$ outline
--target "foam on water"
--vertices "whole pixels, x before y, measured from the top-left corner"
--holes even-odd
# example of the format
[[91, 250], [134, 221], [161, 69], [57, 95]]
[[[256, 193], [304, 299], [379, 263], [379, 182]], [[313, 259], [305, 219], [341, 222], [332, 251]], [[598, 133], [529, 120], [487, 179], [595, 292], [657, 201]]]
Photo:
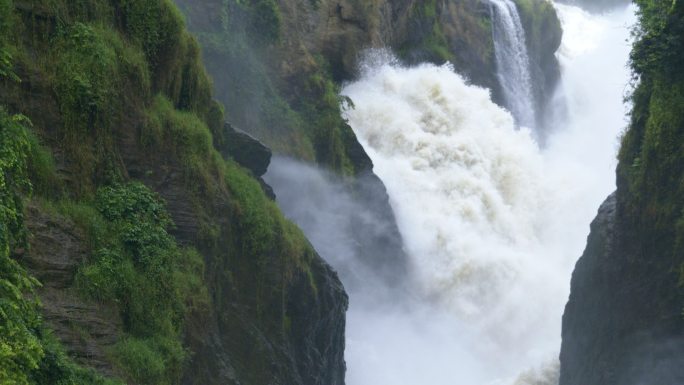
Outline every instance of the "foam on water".
[[[352, 216], [364, 215], [368, 211], [342, 181], [311, 166], [276, 157], [265, 179], [273, 185], [284, 213], [300, 225], [319, 252], [339, 271], [351, 298], [347, 322], [347, 384], [354, 385], [551, 385], [557, 382], [561, 316], [568, 294], [571, 271], [584, 246], [590, 223], [601, 201], [614, 189], [615, 154], [619, 132], [626, 125], [622, 101], [629, 75], [627, 68], [629, 26], [635, 17], [633, 8], [595, 17], [573, 7], [557, 6], [565, 32], [559, 56], [563, 73], [557, 108], [567, 112], [546, 131], [551, 133], [542, 151], [526, 129], [516, 130], [512, 115], [490, 102], [489, 91], [467, 84], [450, 66], [425, 65], [403, 69], [388, 51], [376, 51], [365, 59], [361, 77], [342, 91], [353, 100], [355, 107], [344, 113], [375, 165], [375, 172], [385, 183], [410, 260], [410, 277], [402, 289], [386, 288], [362, 259], [371, 258], [379, 250], [360, 250], [354, 239]], [[362, 222], [382, 228], [382, 219], [368, 217]]]
[[[614, 162], [618, 132], [625, 126], [623, 97], [629, 74], [625, 66], [629, 49], [628, 37], [633, 8], [601, 16], [591, 16], [574, 7], [557, 6], [566, 32], [559, 56], [563, 73], [563, 88], [567, 105], [567, 120], [556, 122], [546, 148], [540, 151], [527, 130], [516, 130], [512, 116], [491, 102], [487, 91], [468, 84], [450, 67], [429, 65], [407, 68], [375, 59], [371, 70], [366, 69], [360, 79], [342, 90], [357, 106], [344, 114], [375, 164], [375, 172], [386, 184], [416, 277], [415, 294], [423, 300], [423, 306], [394, 317], [350, 314], [349, 383], [353, 385], [382, 384], [463, 384], [514, 383], [553, 382], [560, 339], [561, 314], [567, 298], [572, 267], [584, 246], [589, 224], [602, 199], [614, 189]], [[379, 373], [387, 373], [408, 366], [409, 372], [383, 378]], [[417, 324], [423, 335], [411, 327], [399, 327], [401, 323]], [[432, 373], [431, 381], [423, 381], [424, 373]], [[383, 319], [397, 327], [383, 327]], [[526, 370], [542, 364], [540, 370]], [[378, 321], [376, 328], [366, 327]]]

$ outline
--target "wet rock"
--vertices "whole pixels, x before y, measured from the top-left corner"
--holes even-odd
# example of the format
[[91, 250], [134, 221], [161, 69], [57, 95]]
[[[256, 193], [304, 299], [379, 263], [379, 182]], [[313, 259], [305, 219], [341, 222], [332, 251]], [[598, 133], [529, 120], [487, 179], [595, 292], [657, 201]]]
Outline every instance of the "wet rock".
[[619, 208], [619, 194], [614, 193], [602, 205], [592, 225], [585, 252], [578, 262], [572, 276], [570, 297], [563, 314], [560, 385], [675, 385], [684, 383], [684, 372], [681, 367], [684, 354], [684, 323], [682, 319], [681, 289], [677, 275], [672, 273], [670, 262], [653, 255], [642, 255], [638, 248], [639, 236], [629, 230]]
[[239, 164], [248, 169], [252, 172], [254, 176], [259, 177], [266, 173], [272, 155], [271, 150], [258, 140], [246, 133], [235, 128], [229, 123], [225, 123], [224, 127], [225, 133], [225, 152]]

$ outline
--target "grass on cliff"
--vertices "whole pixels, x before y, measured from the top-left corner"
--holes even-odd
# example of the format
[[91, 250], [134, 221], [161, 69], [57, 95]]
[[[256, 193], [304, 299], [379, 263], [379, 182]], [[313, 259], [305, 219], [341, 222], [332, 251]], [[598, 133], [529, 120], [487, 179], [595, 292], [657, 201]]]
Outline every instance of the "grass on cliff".
[[[215, 282], [213, 296], [240, 294], [238, 300], [255, 309], [254, 324], [281, 339], [284, 308], [270, 304], [282, 298], [294, 274], [308, 274], [312, 288], [316, 288], [309, 264], [315, 253], [299, 229], [286, 220], [249, 172], [219, 154], [223, 116], [222, 107], [212, 100], [211, 83], [204, 71], [197, 42], [185, 31], [182, 18], [169, 0], [136, 1], [132, 0], [31, 0], [29, 9], [16, 10], [11, 0], [0, 1], [0, 41], [0, 97], [12, 112], [25, 112], [35, 123], [31, 129], [22, 116], [1, 112], [2, 159], [11, 159], [2, 167], [4, 180], [0, 185], [0, 228], [7, 239], [0, 247], [3, 272], [1, 290], [10, 290], [0, 303], [18, 311], [10, 325], [17, 331], [0, 330], [0, 374], [19, 384], [107, 384], [111, 383], [74, 364], [41, 325], [38, 304], [20, 294], [31, 293], [36, 284], [8, 254], [25, 243], [21, 205], [33, 189], [44, 209], [69, 219], [86, 232], [89, 257], [75, 276], [78, 291], [85, 297], [119, 311], [123, 323], [122, 338], [108, 351], [110, 361], [124, 380], [142, 384], [178, 384], [191, 354], [183, 344], [184, 322], [189, 315], [204, 312], [209, 303], [205, 263], [215, 263], [221, 270], [217, 277], [234, 276], [235, 285]], [[204, 257], [192, 247], [180, 246], [169, 233], [172, 225], [163, 202], [143, 184], [130, 181], [123, 157], [129, 146], [142, 153], [152, 177], [157, 165], [179, 165], [190, 209], [200, 223], [197, 245], [235, 246], [235, 250], [215, 250]], [[257, 2], [269, 8], [276, 9], [273, 1]], [[17, 84], [16, 72], [27, 78]], [[215, 212], [218, 203], [225, 212]]]
[[684, 27], [684, 5], [680, 2], [657, 0], [637, 0], [639, 23], [634, 31], [636, 39], [631, 55], [631, 64], [637, 86], [631, 97], [633, 105], [630, 128], [624, 135], [619, 155], [618, 184], [622, 193], [620, 201], [626, 210], [625, 220], [638, 231], [644, 254], [672, 264], [671, 268], [674, 273], [679, 275], [680, 285], [684, 283], [684, 185], [684, 117]]
[[[246, 255], [266, 263], [271, 254], [278, 254], [293, 261], [295, 266], [306, 269], [308, 261], [301, 259], [310, 247], [308, 242], [299, 229], [284, 218], [276, 204], [265, 195], [261, 186], [248, 172], [231, 160], [225, 160], [213, 146], [212, 135], [206, 124], [191, 113], [175, 110], [169, 100], [162, 95], [158, 95], [147, 112], [147, 122], [141, 132], [141, 140], [151, 150], [165, 150], [181, 161], [184, 178], [192, 188], [194, 196], [186, 197], [197, 204], [201, 202], [210, 202], [215, 196], [226, 194], [231, 195], [242, 241], [242, 252]], [[214, 227], [207, 223], [208, 228]]]
[[414, 4], [411, 10], [411, 19], [419, 26], [414, 37], [406, 44], [399, 49], [399, 55], [405, 58], [410, 54], [414, 54], [417, 50], [421, 55], [426, 57], [420, 59], [441, 63], [449, 61], [453, 62], [455, 58], [454, 54], [449, 46], [442, 24], [438, 10], [438, 5], [436, 0], [429, 0], [424, 2]]
[[48, 208], [68, 217], [87, 234], [90, 257], [76, 275], [76, 285], [85, 297], [99, 302], [112, 304], [118, 309], [123, 322], [125, 335], [109, 352], [113, 363], [134, 382], [147, 384], [170, 384], [179, 383], [188, 354], [183, 346], [181, 334], [185, 318], [189, 312], [205, 312], [209, 305], [208, 292], [203, 280], [204, 258], [191, 248], [181, 248], [167, 231], [172, 225], [164, 204], [158, 197], [142, 184], [132, 183], [99, 188], [93, 202], [61, 201], [47, 204]]
[[[220, 137], [223, 121], [222, 107], [212, 99], [211, 82], [203, 69], [199, 47], [195, 39], [185, 31], [183, 17], [170, 0], [138, 1], [125, 0], [95, 1], [35, 1], [41, 18], [18, 18], [11, 1], [3, 0], [5, 5], [0, 10], [9, 10], [5, 22], [0, 23], [0, 29], [6, 24], [17, 28], [6, 28], [5, 44], [0, 45], [0, 57], [14, 59], [14, 63], [55, 91], [60, 122], [58, 126], [49, 128], [57, 141], [74, 181], [67, 189], [78, 197], [92, 197], [98, 185], [122, 181], [115, 146], [115, 132], [134, 123], [142, 107], [149, 103], [153, 95], [163, 92], [177, 109], [191, 111], [207, 124], [214, 136]], [[9, 88], [19, 97], [23, 91], [16, 85]], [[14, 68], [4, 69], [7, 65], [0, 65], [0, 74], [8, 72]], [[30, 40], [21, 38], [22, 34], [33, 36]], [[42, 53], [36, 58], [35, 49]], [[49, 127], [38, 127], [43, 131]]]
[[[225, 103], [227, 119], [240, 128], [254, 134], [275, 151], [310, 161], [315, 161], [341, 174], [352, 175], [361, 171], [354, 168], [354, 160], [350, 158], [348, 141], [353, 132], [340, 116], [339, 101], [336, 95], [338, 91], [332, 76], [335, 69], [322, 57], [311, 57], [304, 53], [300, 63], [282, 63], [287, 66], [299, 65], [302, 69], [285, 82], [276, 78], [280, 69], [273, 65], [273, 52], [281, 49], [282, 38], [275, 38], [275, 31], [283, 28], [280, 21], [280, 12], [278, 4], [272, 0], [244, 1], [226, 0], [221, 3], [221, 24], [198, 34], [205, 53], [206, 61], [213, 67], [218, 87], [218, 96]], [[272, 20], [264, 24], [255, 20]], [[363, 7], [374, 6], [363, 3]]]
[[26, 233], [23, 223], [23, 198], [31, 193], [32, 186], [29, 180], [30, 169], [29, 164], [37, 164], [43, 162], [44, 150], [38, 147], [29, 130], [30, 123], [27, 118], [20, 115], [11, 115], [0, 107], [0, 383], [21, 385], [36, 384], [79, 384], [114, 385], [121, 383], [102, 378], [90, 370], [82, 368], [71, 361], [56, 340], [42, 324], [39, 301], [34, 298], [34, 290], [40, 284], [28, 274], [10, 255], [14, 249], [27, 247]]

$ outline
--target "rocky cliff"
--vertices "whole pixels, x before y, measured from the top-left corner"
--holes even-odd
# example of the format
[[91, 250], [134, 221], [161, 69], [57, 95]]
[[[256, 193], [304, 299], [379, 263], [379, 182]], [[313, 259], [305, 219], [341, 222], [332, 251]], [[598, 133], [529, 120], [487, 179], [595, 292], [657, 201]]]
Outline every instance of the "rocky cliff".
[[342, 384], [344, 380], [344, 334], [347, 297], [337, 277], [294, 225], [286, 221], [257, 179], [269, 162], [270, 152], [262, 144], [223, 125], [223, 108], [212, 100], [211, 84], [201, 64], [198, 47], [173, 4], [167, 1], [4, 1], [0, 2], [0, 89], [1, 187], [2, 289], [33, 291], [43, 304], [38, 308], [16, 296], [1, 305], [19, 311], [11, 326], [22, 333], [0, 329], [3, 352], [0, 358], [0, 382], [39, 384], [73, 383], [112, 384]]
[[684, 193], [682, 184], [684, 160], [682, 152], [684, 117], [684, 76], [682, 62], [684, 55], [684, 6], [669, 1], [639, 0], [639, 25], [631, 60], [638, 85], [632, 96], [633, 106], [630, 127], [623, 137], [617, 172], [617, 191], [605, 202], [592, 226], [586, 249], [573, 274], [570, 298], [563, 319], [560, 385], [657, 385], [680, 384], [684, 381], [682, 339], [684, 335], [682, 268], [684, 261]]
[[[425, 62], [444, 63], [449, 60], [456, 69], [476, 84], [490, 88], [496, 100], [501, 100], [493, 49], [490, 3], [480, 0], [452, 1], [376, 0], [371, 1], [337, 0], [293, 0], [240, 2], [211, 0], [175, 0], [187, 17], [189, 28], [198, 35], [208, 70], [214, 79], [218, 97], [225, 103], [228, 120], [263, 141], [277, 153], [311, 161], [346, 177], [355, 196], [367, 207], [373, 207], [378, 218], [386, 218], [388, 223], [395, 223], [384, 185], [372, 172], [373, 165], [350, 128], [340, 115], [340, 104], [346, 102], [338, 96], [340, 83], [355, 78], [365, 50], [372, 48], [391, 48], [407, 65]], [[559, 21], [551, 4], [543, 0], [518, 0], [517, 4], [526, 30], [540, 121], [559, 78], [558, 64], [554, 55], [562, 34]], [[360, 249], [375, 250], [378, 244], [387, 245], [385, 255], [368, 255], [369, 264], [378, 266], [390, 264], [400, 267], [398, 271], [406, 271], [402, 240], [395, 225], [380, 239], [371, 237], [376, 231], [359, 227]], [[402, 275], [388, 278], [395, 283], [406, 279]], [[267, 27], [261, 24], [265, 19], [271, 20]]]
[[[184, 19], [170, 0], [0, 0], [0, 279], [0, 309], [10, 322], [0, 325], [0, 382], [27, 384], [85, 383], [92, 384], [235, 384], [332, 385], [344, 383], [344, 334], [347, 297], [337, 275], [317, 254], [299, 230], [284, 218], [272, 199], [272, 192], [259, 178], [268, 165], [271, 150], [225, 121], [259, 138], [276, 151], [319, 163], [347, 178], [355, 193], [393, 223], [384, 187], [372, 173], [372, 163], [339, 113], [338, 83], [354, 76], [359, 52], [368, 47], [391, 46], [407, 61], [449, 61], [479, 84], [493, 85], [491, 34], [486, 4], [478, 0], [458, 2], [282, 0], [224, 1], [178, 1], [204, 48], [186, 31]], [[401, 262], [401, 240], [397, 230], [387, 239], [365, 238], [359, 228], [361, 242], [380, 242]], [[205, 59], [215, 82], [208, 79], [201, 56]], [[528, 27], [535, 31], [535, 5]], [[213, 100], [213, 87], [224, 106]], [[402, 276], [385, 277], [401, 283]]]
[[[339, 116], [338, 84], [355, 78], [363, 49], [390, 48], [406, 63], [434, 62], [440, 64], [450, 61], [457, 71], [476, 84], [491, 89], [495, 100], [501, 102], [501, 91], [497, 79], [492, 36], [491, 5], [485, 0], [444, 1], [386, 0], [359, 1], [351, 0], [292, 0], [239, 2], [212, 0], [176, 0], [187, 17], [189, 28], [198, 35], [208, 69], [214, 79], [218, 97], [226, 106], [228, 119], [238, 127], [253, 134], [277, 152], [316, 162], [332, 170], [351, 175], [366, 171], [369, 163], [357, 146], [353, 132]], [[560, 43], [562, 33], [559, 21], [551, 4], [544, 0], [516, 0], [527, 35], [536, 99], [542, 112], [559, 79], [558, 64], [554, 55]], [[266, 17], [270, 20], [267, 40], [260, 24]]]

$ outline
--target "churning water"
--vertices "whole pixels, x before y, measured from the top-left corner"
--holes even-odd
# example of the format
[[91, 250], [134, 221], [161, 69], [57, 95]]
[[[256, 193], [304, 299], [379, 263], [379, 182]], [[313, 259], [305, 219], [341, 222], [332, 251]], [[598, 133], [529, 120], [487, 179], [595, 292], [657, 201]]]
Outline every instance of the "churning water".
[[274, 186], [285, 214], [301, 225], [319, 252], [339, 270], [350, 294], [347, 334], [348, 385], [544, 385], [557, 383], [562, 309], [568, 295], [571, 270], [585, 244], [590, 222], [602, 200], [614, 189], [615, 156], [619, 131], [626, 126], [623, 98], [628, 80], [629, 27], [633, 21], [633, 7], [596, 17], [571, 6], [557, 6], [565, 32], [559, 58], [562, 68], [561, 96], [567, 119], [555, 122], [544, 150], [540, 149], [527, 129], [516, 130], [512, 115], [491, 102], [488, 91], [466, 83], [450, 66], [423, 65], [407, 69], [388, 59], [386, 52], [372, 53], [359, 79], [342, 90], [356, 105], [344, 113], [375, 165], [375, 172], [385, 184], [405, 243], [411, 275], [404, 290], [386, 293], [372, 280], [373, 272], [366, 272], [364, 280], [350, 280], [345, 272], [363, 270], [365, 265], [356, 263], [361, 258], [372, 257], [373, 249], [363, 256], [340, 223], [348, 223], [347, 216], [363, 214], [364, 208], [335, 178], [306, 165], [277, 158], [265, 179]]

